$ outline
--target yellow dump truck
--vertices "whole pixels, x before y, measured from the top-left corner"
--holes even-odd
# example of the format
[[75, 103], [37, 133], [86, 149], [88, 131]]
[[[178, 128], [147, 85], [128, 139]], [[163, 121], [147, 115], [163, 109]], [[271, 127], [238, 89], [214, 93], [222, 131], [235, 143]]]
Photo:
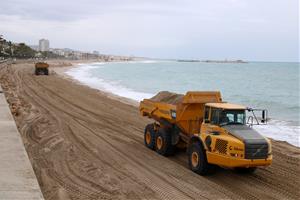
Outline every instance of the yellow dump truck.
[[49, 73], [49, 69], [48, 71], [49, 66], [50, 65], [44, 62], [37, 62], [35, 65], [35, 75], [48, 75]]
[[[157, 100], [156, 97], [149, 99], [145, 99], [140, 102], [139, 110], [142, 116], [146, 116], [155, 120], [155, 122], [147, 125], [144, 134], [144, 142], [147, 147], [154, 150], [161, 155], [168, 156], [174, 154], [176, 147], [187, 149], [189, 166], [191, 170], [201, 175], [205, 175], [211, 172], [217, 165], [226, 168], [233, 168], [243, 172], [253, 173], [257, 166], [266, 166], [270, 165], [272, 161], [271, 144], [269, 140], [261, 135], [252, 128], [254, 118], [258, 124], [267, 122], [267, 110], [260, 110], [262, 114], [261, 118], [257, 117], [253, 109], [247, 108], [245, 106], [223, 102], [221, 96], [220, 92], [187, 92], [186, 95], [177, 96], [177, 102], [163, 101]], [[246, 115], [247, 110], [254, 115]]]

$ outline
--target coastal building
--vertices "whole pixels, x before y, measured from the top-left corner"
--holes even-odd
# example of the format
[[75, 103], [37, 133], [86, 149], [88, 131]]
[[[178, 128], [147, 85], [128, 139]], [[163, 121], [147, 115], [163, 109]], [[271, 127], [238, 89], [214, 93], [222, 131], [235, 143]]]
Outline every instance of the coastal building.
[[94, 49], [93, 54], [98, 55], [99, 55], [99, 52], [95, 50]]
[[53, 53], [58, 55], [61, 56], [65, 56], [66, 54], [64, 50], [62, 49], [57, 48], [53, 48], [51, 49], [50, 47], [49, 51], [53, 52]]
[[46, 52], [44, 51], [49, 51], [49, 45], [50, 47], [49, 42], [49, 40], [45, 39], [40, 39], [39, 42], [39, 51]]

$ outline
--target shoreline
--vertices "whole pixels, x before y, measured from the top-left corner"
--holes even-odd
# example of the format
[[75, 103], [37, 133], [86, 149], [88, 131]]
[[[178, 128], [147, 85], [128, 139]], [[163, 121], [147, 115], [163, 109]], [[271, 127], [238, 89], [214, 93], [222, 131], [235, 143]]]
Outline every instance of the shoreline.
[[[85, 86], [91, 89], [93, 89], [100, 93], [101, 94], [106, 96], [114, 100], [117, 100], [123, 103], [137, 107], [139, 106], [139, 102], [132, 99], [120, 96], [108, 91], [106, 91], [94, 88], [77, 80], [71, 76], [65, 73], [69, 70], [80, 67], [79, 64], [85, 64], [92, 63], [94, 62], [89, 62], [83, 63], [85, 62], [81, 62], [79, 63], [72, 63], [72, 65], [70, 66], [59, 66], [51, 67], [51, 71], [52, 70], [57, 74], [63, 78], [80, 85]], [[105, 63], [104, 61], [103, 63]]]

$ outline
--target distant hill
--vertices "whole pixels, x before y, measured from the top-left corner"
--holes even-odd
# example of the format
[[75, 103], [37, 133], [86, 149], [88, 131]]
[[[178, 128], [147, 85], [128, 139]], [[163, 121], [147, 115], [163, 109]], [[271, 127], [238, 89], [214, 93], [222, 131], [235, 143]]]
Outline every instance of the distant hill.
[[52, 52], [40, 52], [32, 48], [24, 43], [15, 43], [11, 41], [6, 40], [1, 34], [0, 36], [0, 59], [11, 58], [25, 59], [34, 58], [60, 58], [63, 56], [60, 56]]

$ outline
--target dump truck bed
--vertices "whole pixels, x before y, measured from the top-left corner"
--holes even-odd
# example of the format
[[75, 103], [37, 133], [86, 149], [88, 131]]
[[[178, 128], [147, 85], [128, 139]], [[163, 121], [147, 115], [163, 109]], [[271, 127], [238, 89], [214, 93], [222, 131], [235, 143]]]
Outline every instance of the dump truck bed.
[[161, 92], [149, 99], [144, 99], [140, 104], [140, 110], [143, 116], [147, 116], [156, 120], [159, 121], [159, 119], [164, 119], [173, 123], [175, 122], [176, 115], [172, 117], [172, 112], [174, 113], [175, 112], [176, 114], [176, 105], [181, 102], [182, 102], [184, 95], [180, 94], [172, 93], [167, 91], [163, 91]]
[[204, 107], [205, 103], [217, 103], [222, 101], [220, 92], [208, 92], [187, 92], [186, 95], [182, 95], [168, 92], [161, 92], [156, 95], [150, 99], [145, 99], [140, 102], [140, 111], [143, 116], [147, 116], [159, 122], [166, 121], [172, 124], [176, 124], [183, 132], [190, 133], [196, 132], [200, 130], [200, 125], [203, 120]]
[[171, 115], [171, 111], [175, 111], [176, 113], [176, 105], [162, 102], [158, 102], [148, 99], [144, 99], [140, 104], [140, 112], [141, 112], [143, 116], [147, 116], [156, 120], [159, 121], [159, 119], [165, 119], [171, 122], [175, 122], [176, 116], [175, 117]]
[[49, 66], [49, 64], [43, 62], [39, 62], [35, 64], [35, 68], [48, 68]]

